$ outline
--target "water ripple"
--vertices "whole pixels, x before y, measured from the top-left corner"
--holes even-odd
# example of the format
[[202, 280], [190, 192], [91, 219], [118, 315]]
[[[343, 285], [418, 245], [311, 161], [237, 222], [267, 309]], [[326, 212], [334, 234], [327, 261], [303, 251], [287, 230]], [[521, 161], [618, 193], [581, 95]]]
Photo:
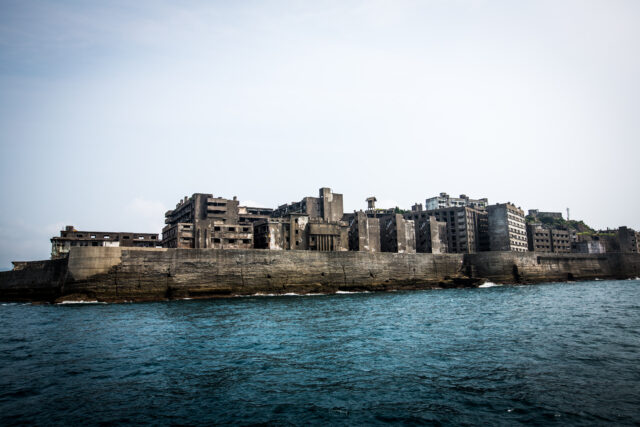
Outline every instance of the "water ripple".
[[0, 308], [0, 425], [42, 424], [269, 424], [286, 425], [319, 424], [374, 425], [384, 424], [473, 425], [561, 424], [566, 425], [638, 425], [640, 414], [640, 281], [602, 281], [532, 286], [491, 286], [486, 288], [384, 293], [365, 293], [299, 297], [281, 296], [114, 305], [86, 304], [43, 306], [4, 303]]

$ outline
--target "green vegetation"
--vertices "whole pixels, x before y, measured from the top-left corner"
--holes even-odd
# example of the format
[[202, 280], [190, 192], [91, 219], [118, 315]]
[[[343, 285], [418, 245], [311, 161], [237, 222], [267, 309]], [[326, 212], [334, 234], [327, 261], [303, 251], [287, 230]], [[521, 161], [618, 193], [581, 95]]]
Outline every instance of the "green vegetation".
[[[541, 223], [545, 226], [551, 228], [563, 228], [569, 230], [574, 230], [580, 234], [591, 235], [596, 233], [596, 231], [582, 221], [572, 220], [567, 221], [563, 218], [557, 218], [542, 216], [537, 219], [537, 221]], [[536, 219], [536, 218], [528, 214], [525, 219], [527, 223], [531, 223], [536, 222]]]

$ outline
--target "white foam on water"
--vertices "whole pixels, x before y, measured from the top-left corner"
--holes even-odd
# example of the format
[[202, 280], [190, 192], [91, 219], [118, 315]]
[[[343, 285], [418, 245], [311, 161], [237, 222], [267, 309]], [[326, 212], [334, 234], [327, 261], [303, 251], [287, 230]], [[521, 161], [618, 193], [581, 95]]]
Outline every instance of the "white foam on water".
[[492, 282], [486, 282], [479, 286], [479, 288], [488, 288], [492, 287], [501, 286], [501, 285], [496, 284]]
[[248, 295], [244, 295], [244, 297], [253, 297], [257, 296], [262, 297], [267, 297], [286, 296], [319, 296], [328, 295], [325, 293], [305, 293], [307, 294], [291, 293], [278, 294], [272, 293], [255, 293], [257, 294]]
[[370, 291], [342, 291], [338, 290], [340, 291], [336, 291], [336, 294], [355, 294], [366, 293], [370, 293]]
[[182, 300], [191, 300], [194, 298], [182, 298]]
[[106, 302], [100, 302], [96, 300], [90, 300], [86, 301], [82, 300], [79, 300], [75, 301], [63, 301], [57, 304], [63, 305], [61, 304], [106, 304]]
[[593, 279], [596, 281], [600, 281], [603, 279], [598, 278]]
[[634, 281], [635, 280], [640, 280], [640, 277], [635, 277]]

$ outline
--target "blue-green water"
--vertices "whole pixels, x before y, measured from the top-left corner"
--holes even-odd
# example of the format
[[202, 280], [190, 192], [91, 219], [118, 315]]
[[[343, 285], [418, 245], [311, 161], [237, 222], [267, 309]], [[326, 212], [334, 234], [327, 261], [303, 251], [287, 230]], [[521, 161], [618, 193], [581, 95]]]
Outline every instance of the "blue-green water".
[[637, 425], [640, 421], [640, 281], [634, 280], [367, 294], [265, 297], [135, 304], [95, 304], [42, 306], [3, 304], [0, 309], [0, 424], [209, 424], [213, 423], [298, 425], [305, 424], [488, 424]]

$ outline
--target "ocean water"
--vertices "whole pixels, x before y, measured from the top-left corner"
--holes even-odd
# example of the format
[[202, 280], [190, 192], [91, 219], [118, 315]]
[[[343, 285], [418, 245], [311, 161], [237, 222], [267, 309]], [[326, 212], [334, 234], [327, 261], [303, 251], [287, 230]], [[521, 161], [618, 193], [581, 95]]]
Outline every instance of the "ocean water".
[[488, 425], [638, 425], [640, 421], [640, 280], [583, 282], [529, 286], [491, 286], [478, 289], [465, 289], [307, 296], [256, 297], [132, 304], [0, 305], [0, 425], [175, 424], [375, 425], [379, 424]]

